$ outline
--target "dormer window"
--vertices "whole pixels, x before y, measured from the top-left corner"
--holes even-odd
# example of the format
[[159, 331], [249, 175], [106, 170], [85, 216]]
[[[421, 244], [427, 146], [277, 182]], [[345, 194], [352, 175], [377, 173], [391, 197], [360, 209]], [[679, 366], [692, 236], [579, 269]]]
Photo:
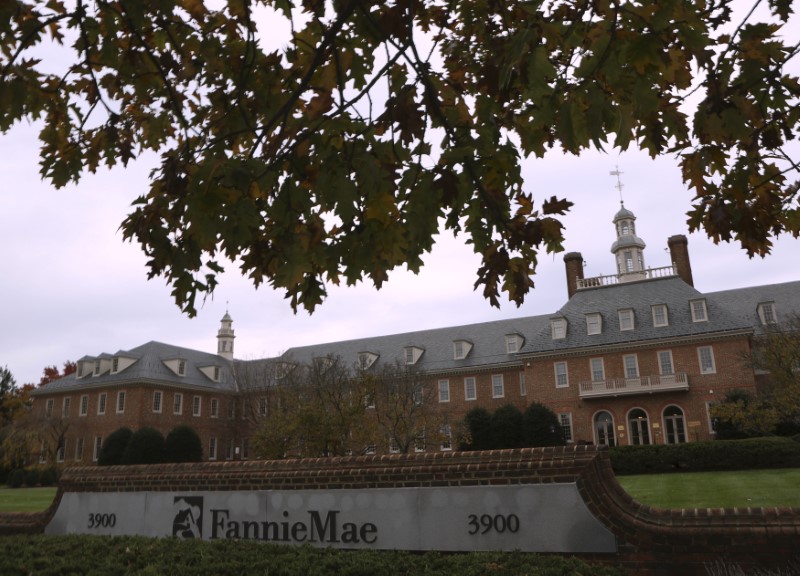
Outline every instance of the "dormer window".
[[652, 312], [653, 324], [654, 327], [661, 327], [669, 325], [668, 316], [668, 312], [666, 304], [658, 304], [651, 307]]
[[97, 359], [94, 364], [94, 372], [93, 372], [95, 376], [100, 374], [101, 364], [101, 360]]
[[470, 351], [471, 351], [472, 345], [470, 342], [463, 340], [457, 340], [453, 342], [453, 356], [455, 360], [460, 360], [466, 358]]
[[600, 313], [592, 313], [586, 315], [586, 319], [587, 335], [594, 335], [601, 334], [602, 330], [602, 318]]
[[84, 369], [84, 362], [78, 362], [77, 365], [77, 372], [76, 377], [78, 378], [82, 378], [84, 374], [83, 375]]
[[634, 309], [623, 309], [618, 311], [619, 319], [619, 323], [620, 331], [626, 331], [634, 329]]
[[364, 370], [370, 368], [378, 358], [378, 354], [370, 352], [360, 352], [358, 356], [359, 367]]
[[215, 381], [219, 381], [220, 379], [220, 369], [218, 366], [214, 366], [213, 373], [213, 380]]
[[506, 342], [506, 354], [514, 354], [518, 352], [521, 348], [524, 341], [521, 335], [517, 334], [510, 334], [505, 336]]
[[777, 321], [774, 302], [764, 302], [758, 304], [758, 314], [762, 325], [775, 324]]
[[566, 318], [557, 318], [555, 319], [551, 319], [551, 327], [552, 339], [564, 339], [566, 336], [567, 326], [567, 322]]
[[404, 356], [405, 364], [410, 365], [416, 364], [416, 363], [424, 352], [424, 349], [412, 346], [404, 348]]
[[177, 372], [179, 376], [184, 376], [186, 372], [186, 361], [184, 360], [180, 360], [178, 364], [178, 370]]
[[119, 359], [118, 357], [114, 357], [112, 361], [112, 368], [111, 372], [113, 373], [117, 373], [119, 369]]
[[696, 300], [690, 301], [690, 306], [692, 318], [692, 322], [704, 322], [708, 320], [707, 310], [706, 305], [706, 301], [707, 300], [703, 299]]

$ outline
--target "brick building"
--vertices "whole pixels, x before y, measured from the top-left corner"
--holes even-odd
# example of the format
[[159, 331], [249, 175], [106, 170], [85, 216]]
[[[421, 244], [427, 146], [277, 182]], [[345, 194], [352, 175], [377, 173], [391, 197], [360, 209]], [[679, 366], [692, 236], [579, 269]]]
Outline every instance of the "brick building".
[[607, 276], [584, 278], [582, 255], [571, 252], [564, 257], [568, 288], [567, 301], [556, 313], [288, 349], [282, 358], [244, 361], [234, 359], [234, 333], [228, 313], [222, 318], [216, 354], [151, 342], [127, 351], [80, 358], [77, 372], [36, 390], [32, 415], [54, 430], [57, 446], [44, 447], [42, 457], [70, 463], [95, 461], [103, 438], [123, 425], [133, 429], [151, 425], [165, 434], [179, 423], [187, 423], [199, 432], [208, 460], [248, 458], [253, 413], [268, 418], [267, 412], [247, 405], [240, 376], [265, 364], [306, 363], [324, 357], [339, 357], [346, 363], [377, 371], [383, 362], [413, 365], [435, 391], [432, 401], [455, 422], [477, 405], [492, 410], [510, 402], [523, 410], [531, 402], [541, 402], [557, 413], [569, 441], [602, 444], [678, 443], [714, 438], [708, 406], [734, 389], [756, 391], [757, 377], [744, 360], [752, 338], [769, 325], [800, 311], [800, 281], [710, 293], [695, 290], [686, 238], [678, 235], [668, 239], [670, 264], [653, 268], [645, 266], [645, 242], [636, 234], [634, 214], [622, 206], [613, 219], [616, 238], [611, 247], [617, 272]]

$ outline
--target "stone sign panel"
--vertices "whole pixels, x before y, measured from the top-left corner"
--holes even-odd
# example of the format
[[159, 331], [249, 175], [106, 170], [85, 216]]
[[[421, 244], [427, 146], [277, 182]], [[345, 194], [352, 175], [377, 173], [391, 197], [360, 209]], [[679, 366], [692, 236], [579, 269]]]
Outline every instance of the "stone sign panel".
[[459, 551], [488, 550], [518, 550], [535, 552], [586, 553], [614, 553], [617, 549], [614, 535], [589, 512], [574, 483], [502, 486], [380, 488], [357, 490], [295, 490], [164, 492], [66, 492], [45, 531], [49, 534], [94, 534], [216, 539], [245, 539], [269, 542], [350, 548]]

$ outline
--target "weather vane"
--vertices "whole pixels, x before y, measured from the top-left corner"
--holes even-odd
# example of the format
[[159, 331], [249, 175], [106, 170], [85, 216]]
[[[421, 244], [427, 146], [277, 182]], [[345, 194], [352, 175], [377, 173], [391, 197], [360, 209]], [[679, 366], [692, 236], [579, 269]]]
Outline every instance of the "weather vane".
[[622, 185], [620, 176], [624, 173], [619, 170], [618, 166], [615, 166], [615, 170], [610, 172], [610, 175], [617, 177], [617, 183], [615, 187], [618, 189], [620, 196], [620, 201], [621, 205], [624, 205], [622, 195], [623, 183]]

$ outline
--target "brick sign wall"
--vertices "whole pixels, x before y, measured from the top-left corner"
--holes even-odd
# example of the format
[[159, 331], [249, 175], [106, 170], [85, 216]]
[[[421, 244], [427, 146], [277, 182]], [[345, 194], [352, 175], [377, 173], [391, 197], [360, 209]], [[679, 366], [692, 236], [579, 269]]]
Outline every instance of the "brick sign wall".
[[[607, 451], [589, 445], [560, 448], [295, 460], [72, 468], [63, 473], [55, 503], [45, 514], [0, 514], [0, 533], [35, 532], [130, 533], [125, 523], [144, 526], [133, 531], [154, 535], [250, 538], [356, 548], [465, 549], [518, 549], [574, 555], [591, 562], [622, 566], [637, 574], [705, 574], [705, 564], [723, 559], [743, 566], [781, 567], [797, 558], [796, 546], [800, 538], [800, 511], [792, 509], [746, 509], [656, 510], [636, 503], [621, 488], [613, 475]], [[404, 534], [417, 525], [416, 537], [390, 546], [388, 517]], [[375, 506], [393, 513], [374, 514]], [[441, 540], [440, 532], [447, 532], [450, 540]], [[168, 519], [157, 520], [167, 510]], [[429, 514], [439, 505], [440, 514]]]

